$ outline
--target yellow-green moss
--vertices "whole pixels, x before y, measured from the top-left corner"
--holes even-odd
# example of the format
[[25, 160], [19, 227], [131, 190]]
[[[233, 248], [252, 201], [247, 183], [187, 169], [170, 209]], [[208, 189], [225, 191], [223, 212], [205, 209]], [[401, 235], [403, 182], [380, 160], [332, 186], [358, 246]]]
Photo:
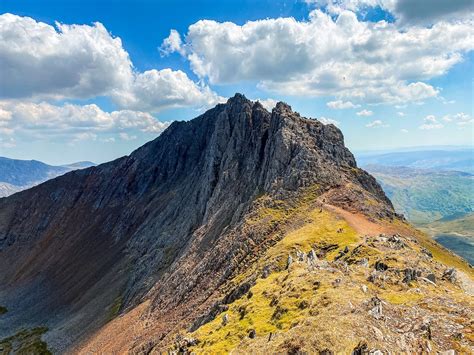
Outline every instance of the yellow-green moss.
[[[285, 270], [284, 265], [287, 255], [298, 250], [307, 252], [316, 244], [339, 244], [339, 249], [356, 244], [358, 239], [356, 232], [343, 220], [326, 211], [317, 208], [307, 211], [304, 215], [305, 223], [300, 227], [288, 233], [270, 249], [266, 253], [257, 263], [258, 268], [268, 264], [280, 264], [280, 271], [273, 272], [265, 279], [259, 278], [251, 289], [252, 296], [239, 299], [230, 305], [229, 310], [200, 328], [191, 335], [201, 341], [192, 351], [217, 354], [227, 353], [238, 345], [243, 339], [247, 337], [251, 329], [255, 330], [258, 336], [287, 331], [306, 319], [321, 304], [325, 304], [324, 292], [329, 289], [329, 281], [321, 284], [317, 273], [309, 272], [307, 266], [303, 264], [295, 264], [290, 267], [291, 272]], [[237, 277], [236, 284], [250, 275], [244, 274]], [[228, 323], [224, 326], [222, 318], [225, 313], [228, 318]], [[337, 250], [326, 255], [329, 259], [333, 258]], [[271, 301], [276, 300], [276, 305]]]
[[[289, 274], [287, 271], [275, 272], [265, 279], [258, 279], [256, 285], [251, 288], [252, 298], [244, 297], [231, 304], [229, 310], [213, 321], [199, 328], [194, 334], [201, 342], [195, 351], [201, 351], [205, 349], [207, 353], [226, 353], [233, 349], [244, 338], [248, 336], [250, 330], [254, 329], [259, 336], [287, 330], [303, 319], [311, 308], [311, 301], [315, 296], [316, 292], [314, 288], [315, 274], [311, 275], [302, 267]], [[228, 323], [224, 325], [221, 318], [226, 313], [228, 317]], [[307, 306], [301, 308], [302, 300], [309, 300]], [[273, 299], [277, 300], [277, 304], [272, 304]], [[294, 287], [298, 292], [291, 291]]]
[[421, 294], [413, 292], [412, 293], [410, 289], [406, 291], [401, 290], [397, 291], [393, 291], [385, 292], [381, 293], [380, 298], [392, 304], [401, 305], [410, 305], [414, 304], [423, 299], [424, 296]]
[[446, 265], [461, 270], [474, 280], [474, 270], [470, 267], [468, 263], [461, 258], [446, 249], [433, 240], [433, 239], [424, 233], [416, 229], [412, 225], [398, 220], [394, 220], [392, 225], [402, 232], [403, 230], [405, 235], [411, 235], [415, 236], [421, 247], [428, 249], [433, 255], [433, 259]]

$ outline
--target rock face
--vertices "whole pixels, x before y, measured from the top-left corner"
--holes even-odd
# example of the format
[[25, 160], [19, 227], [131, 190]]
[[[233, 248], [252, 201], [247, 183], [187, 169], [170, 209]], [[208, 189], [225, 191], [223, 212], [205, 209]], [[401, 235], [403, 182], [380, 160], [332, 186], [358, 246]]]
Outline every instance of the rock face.
[[354, 157], [344, 145], [342, 132], [333, 125], [325, 125], [316, 120], [303, 118], [284, 103], [278, 103], [270, 114], [259, 102], [251, 102], [238, 93], [225, 104], [221, 104], [189, 122], [175, 122], [157, 138], [141, 147], [130, 155], [99, 166], [72, 172], [0, 201], [0, 305], [6, 305], [10, 311], [0, 319], [0, 339], [25, 326], [46, 325], [50, 330], [46, 336], [49, 345], [59, 351], [65, 350], [121, 312], [147, 299], [151, 300], [151, 310], [167, 318], [163, 334], [183, 318], [196, 319], [194, 308], [204, 303], [217, 287], [225, 283], [235, 270], [251, 260], [256, 246], [265, 247], [269, 231], [243, 229], [242, 224], [258, 197], [265, 195], [275, 200], [293, 200], [305, 189], [317, 188], [319, 194], [325, 194], [327, 203], [381, 218], [397, 218], [390, 203], [373, 177], [357, 167]]

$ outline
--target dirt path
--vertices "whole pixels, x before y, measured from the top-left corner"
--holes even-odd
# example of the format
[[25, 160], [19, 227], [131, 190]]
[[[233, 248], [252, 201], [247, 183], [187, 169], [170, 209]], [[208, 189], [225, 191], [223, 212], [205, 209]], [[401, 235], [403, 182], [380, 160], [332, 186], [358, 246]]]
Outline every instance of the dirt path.
[[324, 208], [335, 213], [345, 219], [350, 226], [356, 230], [359, 234], [366, 235], [366, 234], [373, 235], [377, 235], [381, 233], [385, 233], [386, 229], [384, 226], [377, 224], [368, 220], [366, 216], [349, 212], [339, 207], [334, 206], [329, 204], [323, 204]]

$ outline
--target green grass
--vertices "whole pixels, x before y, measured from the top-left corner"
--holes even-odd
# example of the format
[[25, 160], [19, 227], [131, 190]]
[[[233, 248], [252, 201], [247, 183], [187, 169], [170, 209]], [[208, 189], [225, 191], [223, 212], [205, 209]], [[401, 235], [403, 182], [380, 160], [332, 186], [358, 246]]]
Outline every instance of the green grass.
[[440, 220], [421, 226], [423, 230], [432, 235], [445, 234], [457, 234], [472, 237], [474, 238], [474, 213], [470, 213], [453, 219], [449, 218]]
[[[338, 244], [338, 248], [325, 256], [329, 259], [333, 259], [337, 252], [347, 246], [353, 246], [358, 240], [356, 232], [343, 220], [336, 217], [330, 213], [316, 208], [305, 213], [306, 223], [299, 228], [286, 234], [284, 238], [278, 242], [258, 261], [259, 267], [270, 264], [279, 264], [279, 270], [272, 273], [266, 278], [259, 278], [251, 289], [251, 298], [244, 296], [231, 304], [228, 310], [190, 335], [200, 340], [199, 344], [193, 351], [216, 354], [227, 353], [238, 345], [248, 334], [251, 329], [255, 330], [258, 336], [287, 331], [305, 320], [312, 313], [317, 312], [316, 305], [324, 302], [324, 292], [330, 287], [327, 283], [322, 285], [319, 281], [319, 274], [309, 273], [305, 265], [295, 264], [290, 267], [292, 272], [285, 269], [286, 259], [289, 253], [295, 254], [296, 250], [307, 252], [316, 244]], [[250, 275], [245, 274], [237, 277], [236, 282], [241, 281]], [[228, 317], [228, 322], [225, 326], [221, 319], [225, 313]], [[266, 209], [261, 216], [275, 215]], [[337, 233], [340, 228], [343, 232]]]
[[38, 355], [49, 355], [53, 354], [48, 350], [47, 343], [41, 340], [43, 334], [48, 331], [48, 327], [37, 327], [35, 328], [22, 330], [10, 337], [0, 340], [0, 355], [8, 354], [27, 355], [33, 354]]
[[395, 209], [399, 212], [404, 214], [407, 219], [416, 224], [422, 224], [432, 222], [439, 219], [459, 213], [468, 213], [473, 211], [474, 201], [474, 180], [472, 176], [456, 172], [445, 172], [441, 171], [437, 172], [405, 168], [387, 167], [375, 167], [374, 170], [369, 170], [381, 184], [384, 190], [394, 205]]

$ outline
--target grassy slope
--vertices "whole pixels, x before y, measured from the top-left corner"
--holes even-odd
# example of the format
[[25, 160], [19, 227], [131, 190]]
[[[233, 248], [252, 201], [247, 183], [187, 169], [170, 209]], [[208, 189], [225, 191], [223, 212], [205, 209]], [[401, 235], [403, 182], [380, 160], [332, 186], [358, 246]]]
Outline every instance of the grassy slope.
[[[304, 216], [304, 224], [290, 232], [261, 258], [253, 268], [235, 278], [236, 285], [253, 274], [260, 273], [263, 267], [270, 265], [277, 268], [266, 278], [260, 277], [247, 295], [232, 303], [227, 311], [228, 323], [224, 326], [221, 315], [188, 336], [197, 338], [201, 342], [192, 350], [201, 353], [256, 352], [268, 352], [303, 349], [313, 351], [327, 347], [337, 352], [350, 352], [361, 338], [372, 339], [372, 345], [387, 347], [387, 340], [378, 339], [370, 331], [353, 329], [355, 324], [365, 324], [374, 320], [367, 320], [365, 312], [360, 313], [353, 310], [364, 304], [369, 296], [361, 290], [361, 285], [367, 285], [369, 294], [376, 294], [392, 307], [403, 309], [415, 306], [428, 308], [432, 312], [444, 312], [442, 306], [431, 304], [433, 297], [443, 297], [447, 289], [452, 298], [462, 303], [469, 302], [469, 298], [458, 288], [444, 282], [442, 289], [416, 282], [408, 287], [397, 283], [384, 285], [382, 289], [367, 281], [368, 272], [365, 268], [350, 266], [354, 269], [348, 276], [339, 270], [332, 270], [333, 266], [312, 271], [303, 263], [295, 263], [286, 271], [285, 266], [289, 252], [295, 257], [296, 250], [307, 252], [313, 247], [331, 243], [338, 243], [338, 248], [325, 256], [325, 262], [334, 260], [335, 255], [347, 245], [351, 250], [365, 238], [359, 234], [342, 219], [333, 213], [317, 208], [297, 211]], [[456, 267], [473, 277], [472, 271], [466, 263], [434, 242], [424, 234], [401, 222], [390, 226], [416, 238], [411, 254], [401, 255], [382, 251], [371, 243], [363, 243], [356, 257], [367, 257], [371, 266], [377, 260], [388, 257], [387, 262], [391, 268], [404, 268], [408, 264], [419, 264], [420, 247], [425, 247], [433, 253], [435, 264], [426, 266], [441, 271], [445, 267], [437, 262]], [[288, 217], [286, 212], [276, 209], [271, 211], [265, 210], [262, 215], [276, 220]], [[258, 338], [250, 339], [248, 335], [251, 329], [255, 330]], [[462, 344], [450, 344], [459, 350], [466, 351]], [[383, 329], [384, 334], [391, 334], [391, 329]], [[392, 334], [394, 339], [400, 338], [399, 334]], [[342, 286], [333, 286], [340, 281]], [[342, 227], [342, 233], [337, 232]]]
[[[469, 319], [464, 313], [472, 309], [472, 300], [457, 286], [440, 278], [447, 266], [455, 267], [474, 279], [472, 271], [466, 263], [408, 224], [398, 221], [380, 221], [376, 224], [368, 221], [361, 215], [344, 214], [338, 209], [330, 208], [320, 211], [322, 197], [316, 185], [291, 202], [272, 200], [267, 196], [260, 197], [256, 210], [245, 219], [248, 227], [256, 230], [263, 225], [280, 225], [271, 233], [282, 234], [271, 246], [254, 262], [242, 267], [221, 290], [220, 297], [250, 279], [258, 278], [249, 292], [229, 305], [227, 325], [221, 323], [224, 312], [192, 333], [186, 333], [190, 323], [183, 323], [170, 334], [170, 341], [153, 348], [152, 354], [166, 352], [177, 334], [198, 339], [200, 344], [189, 349], [196, 353], [216, 354], [225, 353], [280, 353], [303, 350], [313, 354], [326, 347], [337, 353], [350, 353], [361, 339], [366, 339], [371, 348], [388, 349], [395, 352], [402, 348], [397, 342], [405, 335], [394, 331], [399, 324], [390, 323], [390, 318], [399, 321], [402, 327], [420, 326], [419, 313], [434, 321], [434, 341], [441, 339], [444, 344], [431, 344], [433, 351], [453, 349], [466, 353], [472, 349], [466, 343], [474, 340], [473, 334], [466, 333]], [[103, 352], [126, 352], [138, 340], [153, 339], [155, 319], [148, 321], [148, 306], [144, 304], [115, 318], [88, 344], [81, 348], [84, 354], [99, 346]], [[338, 244], [337, 248], [320, 259], [320, 265], [311, 269], [307, 264], [294, 262], [286, 271], [286, 262], [289, 252], [295, 258], [296, 250], [307, 251], [332, 243]], [[438, 283], [437, 287], [417, 280], [408, 285], [401, 282], [399, 271], [406, 267], [415, 267], [434, 272]], [[407, 237], [410, 247], [399, 251], [387, 248], [387, 244], [365, 234], [377, 235], [381, 232], [389, 234], [397, 232]], [[376, 260], [384, 260], [393, 270], [387, 273], [387, 281], [380, 285], [367, 281]], [[368, 315], [366, 303], [375, 295], [385, 301], [384, 313], [389, 315], [388, 320], [376, 320]], [[335, 257], [346, 246], [350, 249], [349, 256], [356, 260], [364, 257], [369, 259], [369, 268], [350, 262], [348, 270], [333, 261]], [[435, 259], [422, 258], [421, 247], [429, 248]], [[461, 340], [452, 339], [453, 328], [462, 329], [463, 335]], [[262, 277], [262, 271], [267, 266], [272, 270], [267, 278]], [[256, 330], [256, 339], [250, 339], [248, 335], [251, 329]], [[424, 341], [425, 336], [417, 332], [415, 338]], [[377, 228], [368, 228], [360, 219]], [[367, 292], [363, 292], [362, 285], [367, 286]]]
[[[256, 330], [257, 334], [266, 334], [289, 330], [292, 326], [305, 318], [310, 310], [301, 311], [301, 300], [310, 298], [316, 287], [313, 278], [301, 277], [303, 269], [295, 267], [296, 272], [290, 275], [285, 271], [275, 272], [265, 279], [259, 279], [252, 289], [253, 296], [249, 299], [245, 297], [235, 302], [227, 313], [231, 322], [225, 327], [220, 325], [221, 321], [220, 317], [200, 328], [196, 333], [196, 337], [206, 339], [201, 345], [208, 351], [214, 353], [228, 352], [236, 346], [251, 328]], [[298, 250], [309, 252], [313, 243], [338, 243], [341, 249], [356, 242], [356, 233], [342, 220], [338, 219], [326, 212], [319, 213], [319, 210], [312, 210], [308, 217], [312, 222], [289, 234], [279, 242], [258, 262], [260, 266], [278, 264], [283, 270], [289, 252]], [[271, 299], [277, 296], [280, 300], [278, 305], [281, 310], [281, 315], [275, 314], [276, 308], [270, 305]], [[344, 228], [344, 233], [337, 233], [338, 228]], [[245, 317], [241, 318], [242, 312], [245, 312]], [[333, 250], [332, 255], [337, 252]], [[284, 287], [289, 285], [293, 287]]]

